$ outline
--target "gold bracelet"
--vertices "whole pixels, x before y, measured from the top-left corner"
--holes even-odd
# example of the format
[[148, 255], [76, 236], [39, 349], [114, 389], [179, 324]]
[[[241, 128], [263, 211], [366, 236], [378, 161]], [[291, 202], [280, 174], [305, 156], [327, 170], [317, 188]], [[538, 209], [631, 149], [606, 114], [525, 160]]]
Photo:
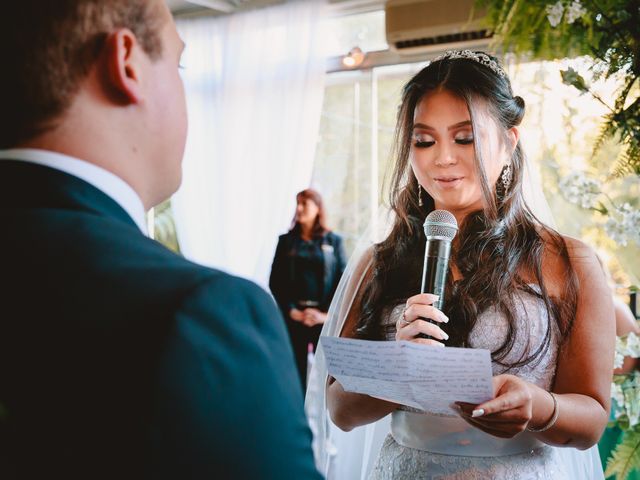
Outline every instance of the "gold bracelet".
[[546, 424], [539, 428], [534, 428], [527, 426], [526, 429], [527, 431], [536, 433], [543, 432], [551, 428], [556, 422], [558, 418], [559, 413], [559, 409], [557, 400], [555, 394], [551, 392], [547, 392], [551, 395], [554, 405], [553, 412], [551, 418]]

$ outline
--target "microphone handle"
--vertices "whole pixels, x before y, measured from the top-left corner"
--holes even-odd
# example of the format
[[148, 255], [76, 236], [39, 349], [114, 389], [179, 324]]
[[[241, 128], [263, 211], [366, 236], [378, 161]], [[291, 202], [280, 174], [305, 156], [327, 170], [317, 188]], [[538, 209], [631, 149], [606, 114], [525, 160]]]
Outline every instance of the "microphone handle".
[[[421, 293], [431, 293], [439, 296], [438, 300], [432, 304], [441, 311], [444, 306], [445, 287], [448, 270], [451, 242], [440, 238], [428, 239], [426, 243], [421, 289]], [[420, 334], [419, 338], [434, 338], [425, 334]], [[425, 320], [435, 324], [438, 323], [425, 317]]]
[[426, 243], [421, 289], [421, 293], [431, 293], [439, 296], [439, 299], [432, 305], [441, 310], [444, 306], [444, 290], [446, 283], [451, 246], [451, 242], [437, 238], [435, 239], [428, 239]]

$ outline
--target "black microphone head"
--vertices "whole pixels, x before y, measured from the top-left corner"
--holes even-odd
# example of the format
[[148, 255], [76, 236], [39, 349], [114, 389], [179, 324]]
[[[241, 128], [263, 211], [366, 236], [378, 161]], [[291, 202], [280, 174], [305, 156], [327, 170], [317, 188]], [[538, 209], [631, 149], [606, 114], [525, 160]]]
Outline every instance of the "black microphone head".
[[457, 232], [458, 228], [457, 222], [455, 216], [447, 210], [434, 210], [425, 218], [424, 227], [425, 234], [428, 239], [436, 238], [448, 241], [452, 241]]

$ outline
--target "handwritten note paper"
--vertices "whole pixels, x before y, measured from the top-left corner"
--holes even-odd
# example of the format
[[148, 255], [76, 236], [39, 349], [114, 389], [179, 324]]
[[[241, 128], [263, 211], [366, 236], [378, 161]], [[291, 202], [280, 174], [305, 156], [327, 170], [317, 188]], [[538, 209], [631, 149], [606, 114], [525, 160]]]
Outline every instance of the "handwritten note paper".
[[370, 341], [322, 336], [320, 342], [326, 357], [329, 375], [337, 379], [346, 391], [361, 393], [442, 415], [450, 415], [452, 411], [450, 406], [455, 400], [478, 404], [493, 398], [492, 376], [489, 350], [462, 348], [429, 346], [406, 341]]

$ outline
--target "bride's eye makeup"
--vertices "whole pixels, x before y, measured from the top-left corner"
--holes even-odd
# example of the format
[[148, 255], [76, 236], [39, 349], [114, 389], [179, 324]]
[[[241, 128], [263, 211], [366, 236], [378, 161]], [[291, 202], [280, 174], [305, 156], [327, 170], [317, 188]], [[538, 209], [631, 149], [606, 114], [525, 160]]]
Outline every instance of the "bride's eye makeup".
[[413, 134], [413, 139], [414, 147], [419, 148], [427, 148], [433, 146], [435, 143], [435, 139], [430, 135], [425, 133], [417, 132]]
[[474, 140], [473, 133], [471, 132], [459, 132], [461, 133], [456, 134], [454, 138], [455, 143], [456, 143], [460, 145], [468, 145], [472, 144]]

